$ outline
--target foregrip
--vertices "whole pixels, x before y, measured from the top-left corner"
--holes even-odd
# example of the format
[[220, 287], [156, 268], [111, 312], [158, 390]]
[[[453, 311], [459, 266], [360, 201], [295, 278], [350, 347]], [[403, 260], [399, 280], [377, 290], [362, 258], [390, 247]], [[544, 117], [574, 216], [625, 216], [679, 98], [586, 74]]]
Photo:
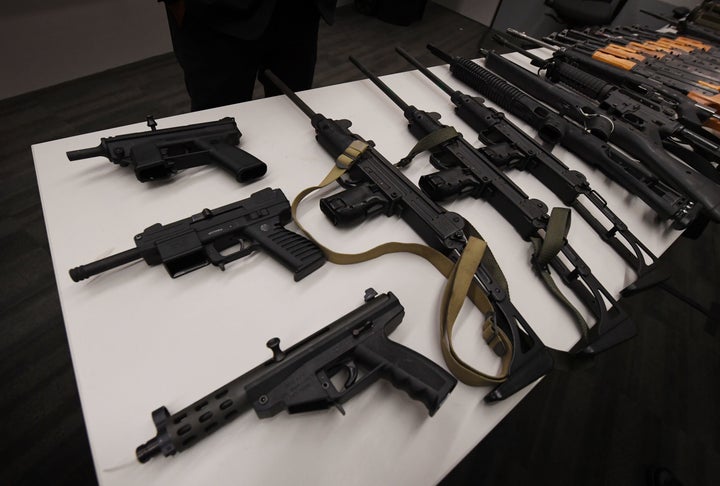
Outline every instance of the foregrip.
[[609, 91], [615, 88], [612, 84], [608, 83], [601, 79], [564, 62], [550, 62], [547, 68], [547, 78], [555, 82], [562, 82], [579, 92], [584, 94], [592, 99], [599, 100], [603, 99]]
[[427, 408], [430, 416], [434, 415], [448, 395], [456, 385], [457, 380], [449, 373], [429, 359], [411, 349], [391, 341], [384, 336], [378, 334], [375, 338], [369, 339], [357, 346], [354, 353], [356, 358], [373, 369], [379, 369], [380, 376], [388, 380], [397, 388], [406, 392], [410, 397], [423, 403]]
[[248, 380], [244, 376], [238, 378], [180, 411], [170, 416], [166, 407], [161, 407], [152, 412], [152, 418], [157, 430], [157, 436], [136, 448], [136, 456], [140, 463], [144, 463], [159, 453], [167, 457], [188, 448], [218, 429], [225, 424], [251, 408], [245, 389]]
[[69, 275], [75, 283], [106, 271], [142, 258], [140, 248], [133, 248], [123, 252], [104, 258], [100, 260], [73, 268], [69, 270]]
[[283, 227], [278, 220], [274, 222], [263, 222], [248, 226], [245, 230], [246, 235], [256, 242], [274, 258], [294, 273], [294, 280], [297, 282], [324, 264], [326, 259], [321, 249], [312, 241]]
[[475, 89], [488, 99], [534, 127], [543, 141], [552, 144], [556, 144], [561, 140], [564, 133], [564, 124], [558, 119], [548, 118], [549, 111], [527, 95], [503, 79], [473, 62], [465, 59], [456, 59], [450, 64], [450, 69], [453, 75], [469, 86]]

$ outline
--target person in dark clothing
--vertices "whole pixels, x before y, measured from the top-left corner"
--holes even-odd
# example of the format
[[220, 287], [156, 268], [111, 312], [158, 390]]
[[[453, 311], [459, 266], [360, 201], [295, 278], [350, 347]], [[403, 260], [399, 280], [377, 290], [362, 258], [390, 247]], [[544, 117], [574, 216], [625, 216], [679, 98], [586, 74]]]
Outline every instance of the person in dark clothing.
[[311, 88], [317, 55], [317, 44], [319, 21], [321, 17], [330, 25], [333, 20], [336, 0], [164, 0], [175, 55], [184, 72], [186, 86], [191, 99], [191, 109], [195, 111], [251, 100], [256, 77], [263, 84], [265, 96], [281, 94], [261, 73], [268, 68], [295, 91]]

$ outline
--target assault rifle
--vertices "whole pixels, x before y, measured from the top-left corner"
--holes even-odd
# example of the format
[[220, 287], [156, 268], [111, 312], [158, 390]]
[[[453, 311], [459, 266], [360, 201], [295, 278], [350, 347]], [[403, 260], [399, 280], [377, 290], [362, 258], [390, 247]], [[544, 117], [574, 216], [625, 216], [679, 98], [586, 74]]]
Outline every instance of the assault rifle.
[[[477, 150], [465, 140], [462, 135], [455, 132], [455, 136], [431, 147], [431, 164], [440, 171], [420, 177], [420, 187], [433, 200], [440, 201], [458, 197], [470, 196], [486, 200], [512, 225], [524, 240], [533, 242], [536, 247], [532, 265], [554, 293], [557, 288], [554, 283], [549, 283], [548, 264], [591, 311], [597, 320], [596, 325], [587, 333], [585, 320], [580, 321], [583, 328], [583, 337], [570, 352], [590, 355], [599, 353], [628, 339], [635, 335], [635, 325], [610, 294], [595, 277], [587, 265], [570, 245], [565, 234], [560, 236], [559, 248], [554, 251], [563, 255], [572, 265], [572, 270], [565, 265], [557, 254], [542, 256], [556, 235], [552, 235], [550, 217], [547, 213], [547, 205], [538, 199], [531, 199], [504, 173], [495, 166], [485, 152]], [[351, 56], [350, 60], [403, 111], [410, 133], [420, 141], [448, 129], [439, 121], [441, 115], [420, 110], [404, 101], [376, 76]], [[560, 295], [560, 300], [566, 302], [565, 297]]]
[[[350, 188], [321, 200], [321, 210], [335, 225], [348, 225], [358, 223], [371, 216], [383, 213], [387, 216], [398, 215], [430, 246], [455, 261], [459, 259], [468, 239], [467, 222], [458, 214], [449, 212], [434, 202], [371, 145], [366, 148], [348, 170]], [[549, 371], [553, 365], [552, 359], [546, 347], [511, 301], [500, 272], [489, 265], [484, 257], [475, 273], [475, 280], [492, 303], [494, 311], [493, 325], [499, 327], [508, 337], [512, 345], [512, 354], [507, 380], [501, 383], [485, 397], [485, 401], [497, 401], [505, 398], [529, 384]], [[354, 142], [364, 142], [362, 138], [349, 130], [352, 123], [348, 120], [333, 120], [315, 112], [271, 72], [265, 71], [266, 76], [301, 110], [308, 116], [316, 132], [317, 141], [333, 160], [338, 160]]]
[[[200, 213], [167, 225], [156, 223], [134, 237], [136, 247], [91, 263], [74, 268], [69, 271], [70, 277], [76, 282], [116, 267], [142, 259], [150, 266], [163, 264], [170, 275], [175, 278], [210, 264], [224, 270], [226, 264], [262, 249], [293, 272], [296, 282], [322, 266], [325, 261], [324, 254], [315, 244], [303, 237], [284, 228], [291, 219], [289, 202], [280, 189], [266, 188], [253, 194], [248, 198], [213, 210], [205, 209]], [[220, 253], [238, 244], [241, 248], [229, 254]]]
[[563, 42], [555, 36], [548, 36], [543, 38], [544, 43], [562, 49], [563, 54], [578, 59], [585, 59], [589, 58], [645, 78], [647, 84], [660, 83], [667, 88], [673, 89], [685, 94], [691, 99], [716, 108], [719, 106], [718, 91], [708, 84], [702, 82], [698, 78], [676, 70], [665, 70], [661, 72], [652, 69], [644, 65], [626, 59], [622, 59], [604, 52], [596, 52], [591, 55], [585, 51], [575, 49], [575, 42]]
[[603, 50], [619, 57], [641, 61], [649, 64], [660, 60], [670, 66], [686, 71], [686, 67], [699, 68], [703, 73], [720, 73], [720, 65], [716, 56], [706, 53], [706, 49], [709, 45], [700, 43], [694, 44], [689, 44], [678, 39], [660, 38], [656, 40], [648, 40], [637, 38], [635, 34], [625, 34], [620, 32], [601, 30], [581, 32], [571, 30], [567, 31], [580, 37], [580, 42], [592, 43], [599, 46]]
[[579, 95], [552, 84], [510, 61], [493, 52], [486, 52], [486, 65], [495, 72], [524, 90], [529, 91], [563, 115], [586, 127], [595, 135], [602, 137], [638, 159], [668, 184], [684, 192], [703, 207], [705, 214], [713, 221], [720, 221], [720, 187], [695, 170], [676, 159], [664, 150], [661, 137], [658, 130], [646, 130], [645, 135], [617, 117], [602, 117], [593, 102]]
[[241, 134], [233, 118], [227, 117], [217, 121], [157, 130], [155, 119], [148, 117], [148, 125], [152, 131], [102, 138], [100, 146], [67, 152], [68, 159], [72, 161], [94, 157], [106, 157], [113, 163], [123, 167], [130, 166], [134, 168], [137, 179], [142, 182], [166, 179], [174, 175], [180, 170], [216, 162], [231, 174], [239, 182], [245, 182], [263, 176], [267, 170], [266, 164], [247, 152], [237, 147]]
[[[652, 140], [660, 140], [664, 148], [691, 166], [701, 174], [716, 183], [720, 183], [720, 174], [710, 162], [720, 159], [720, 141], [715, 136], [701, 128], [693, 130], [680, 123], [673, 111], [632, 92], [619, 88], [568, 63], [555, 59], [545, 60], [529, 52], [499, 36], [494, 36], [495, 40], [513, 49], [531, 59], [533, 65], [543, 67], [546, 79], [561, 86], [566, 86], [594, 101], [598, 116], [619, 120], [629, 125]], [[695, 151], [687, 149], [684, 144], [691, 146]], [[605, 132], [601, 132], [604, 139], [608, 137]]]
[[599, 40], [589, 34], [572, 30], [554, 34], [556, 38], [562, 38], [566, 43], [574, 45], [576, 49], [582, 50], [592, 55], [604, 53], [640, 64], [661, 73], [671, 73], [676, 72], [712, 83], [717, 82], [717, 66], [706, 59], [681, 55], [691, 53], [693, 48], [676, 43], [670, 44], [648, 41], [644, 43], [634, 42], [626, 42], [624, 46], [614, 42], [610, 42], [606, 39]]
[[671, 220], [675, 229], [683, 229], [695, 221], [698, 215], [698, 206], [685, 195], [664, 183], [642, 165], [572, 122], [560, 116], [521, 90], [513, 86], [495, 74], [470, 60], [458, 57], [453, 57], [432, 46], [428, 46], [431, 52], [450, 64], [450, 70], [453, 75], [510, 113], [516, 116], [538, 131], [538, 135], [545, 142], [553, 145], [559, 143], [584, 161], [600, 170], [627, 190], [641, 199], [662, 218]]
[[[564, 204], [573, 208], [583, 217], [604, 242], [610, 245], [635, 271], [639, 276], [649, 269], [648, 260], [653, 264], [657, 258], [627, 227], [625, 223], [609, 208], [605, 199], [591, 187], [585, 175], [578, 171], [569, 169], [566, 165], [506, 118], [503, 114], [485, 105], [483, 98], [473, 97], [451, 88], [404, 50], [396, 47], [396, 51], [447, 94], [456, 108], [455, 112], [477, 132], [485, 147], [479, 149], [494, 165], [502, 170], [516, 169], [529, 172], [559, 197]], [[608, 230], [582, 203], [581, 196], [591, 203], [612, 225]]]
[[[547, 48], [553, 51], [553, 59], [558, 59], [578, 67], [615, 85], [632, 91], [646, 99], [674, 111], [682, 123], [697, 130], [706, 125], [712, 128], [720, 128], [720, 119], [713, 109], [699, 104], [687, 97], [693, 87], [689, 86], [672, 88], [655, 79], [646, 77], [597, 60], [592, 57], [570, 49], [560, 48], [512, 29], [507, 29], [508, 33], [535, 45]], [[709, 98], [705, 103], [710, 103]]]
[[[441, 367], [415, 351], [388, 339], [388, 335], [396, 329], [404, 316], [404, 308], [391, 292], [378, 295], [372, 288], [365, 292], [365, 304], [349, 313], [286, 350], [281, 350], [279, 338], [272, 338], [266, 343], [273, 353], [272, 358], [173, 415], [163, 406], [151, 413], [158, 435], [136, 448], [136, 457], [142, 464], [161, 453], [166, 457], [185, 450], [251, 408], [255, 410], [259, 418], [273, 417], [285, 409], [291, 414], [321, 410], [334, 406], [344, 414], [341, 404], [347, 401], [381, 378], [389, 380], [395, 387], [406, 392], [410, 397], [423, 403], [432, 417], [457, 383], [456, 379]], [[347, 379], [339, 390], [333, 382], [332, 377], [343, 371], [347, 372]]]

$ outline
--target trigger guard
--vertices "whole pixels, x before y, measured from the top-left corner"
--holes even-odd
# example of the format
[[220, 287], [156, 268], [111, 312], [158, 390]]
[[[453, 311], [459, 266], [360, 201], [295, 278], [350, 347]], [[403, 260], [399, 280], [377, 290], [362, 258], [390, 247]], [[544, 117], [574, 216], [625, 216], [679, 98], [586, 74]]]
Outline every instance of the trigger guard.
[[342, 176], [335, 180], [342, 188], [349, 189], [354, 188], [362, 184], [364, 182], [359, 180], [355, 180], [350, 177]]
[[606, 141], [608, 140], [614, 128], [612, 122], [604, 116], [592, 116], [585, 119], [586, 129], [593, 134]]
[[347, 390], [356, 383], [359, 374], [357, 365], [352, 361], [348, 361], [344, 362], [340, 362], [328, 369], [326, 373], [329, 379], [336, 375], [341, 369], [347, 370], [348, 376], [343, 385], [343, 389], [338, 391], [343, 392]]
[[439, 158], [437, 154], [433, 154], [431, 153], [429, 160], [432, 166], [439, 170], [445, 170], [449, 169], [453, 167], [452, 165], [448, 165], [442, 162], [441, 158]]
[[223, 268], [225, 264], [229, 263], [244, 257], [256, 251], [258, 247], [257, 243], [253, 242], [247, 244], [241, 239], [236, 239], [234, 244], [240, 244], [240, 249], [227, 255], [222, 255], [218, 249], [212, 244], [206, 245], [205, 248], [208, 258], [212, 264]]

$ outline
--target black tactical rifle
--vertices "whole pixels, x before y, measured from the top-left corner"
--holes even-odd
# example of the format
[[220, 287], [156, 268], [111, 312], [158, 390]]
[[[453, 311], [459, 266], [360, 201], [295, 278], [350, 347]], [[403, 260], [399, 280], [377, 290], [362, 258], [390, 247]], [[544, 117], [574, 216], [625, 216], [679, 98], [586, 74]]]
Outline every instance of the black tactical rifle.
[[[224, 270], [226, 264], [262, 249], [293, 272], [297, 282], [324, 264], [325, 258], [321, 250], [308, 239], [283, 227], [291, 221], [290, 203], [280, 189], [266, 188], [253, 194], [248, 198], [213, 210], [205, 209], [200, 213], [179, 221], [165, 225], [156, 223], [134, 237], [136, 247], [91, 263], [74, 268], [69, 271], [70, 277], [76, 282], [119, 266], [142, 259], [150, 266], [163, 264], [170, 275], [175, 278], [210, 264]], [[220, 253], [238, 244], [241, 248], [229, 254]]]
[[713, 221], [720, 221], [720, 186], [666, 152], [658, 129], [641, 132], [619, 118], [612, 116], [603, 116], [592, 101], [580, 95], [557, 86], [493, 52], [486, 52], [486, 66], [520, 88], [533, 94], [563, 115], [586, 127], [593, 134], [616, 145], [621, 149], [639, 160], [668, 184], [685, 193], [702, 206], [706, 215]]
[[708, 84], [703, 82], [695, 76], [677, 70], [667, 69], [658, 71], [642, 64], [626, 59], [622, 59], [603, 52], [596, 52], [592, 54], [576, 48], [574, 42], [564, 42], [555, 35], [542, 38], [545, 43], [561, 48], [564, 55], [582, 59], [590, 58], [643, 77], [650, 83], [659, 83], [666, 87], [685, 93], [689, 97], [697, 101], [702, 100], [703, 103], [717, 105], [718, 101], [718, 91]]
[[434, 54], [450, 64], [450, 70], [453, 75], [469, 86], [475, 89], [490, 100], [536, 129], [543, 142], [553, 145], [559, 143], [582, 160], [601, 171], [631, 193], [639, 197], [662, 218], [671, 220], [675, 229], [683, 229], [696, 220], [698, 213], [698, 206], [685, 195], [661, 181], [645, 167], [574, 123], [560, 116], [521, 90], [513, 86], [495, 74], [470, 60], [458, 57], [452, 57], [435, 47], [428, 45], [428, 49]]
[[[660, 140], [663, 147], [715, 183], [720, 183], [720, 174], [710, 161], [717, 162], [720, 157], [720, 140], [709, 132], [700, 127], [693, 129], [680, 123], [675, 112], [632, 92], [615, 86], [577, 67], [558, 59], [545, 60], [498, 36], [493, 39], [530, 58], [533, 65], [541, 67], [544, 71], [546, 79], [561, 86], [569, 88], [593, 101], [598, 115], [625, 122], [651, 140]], [[689, 150], [685, 145], [689, 145], [693, 150]]]
[[268, 171], [266, 164], [247, 152], [237, 147], [241, 134], [233, 118], [227, 117], [214, 122], [209, 122], [157, 130], [155, 120], [148, 116], [148, 125], [151, 131], [101, 138], [100, 146], [67, 152], [70, 161], [95, 157], [106, 157], [112, 162], [123, 167], [130, 166], [134, 168], [137, 179], [142, 182], [166, 179], [174, 175], [180, 170], [208, 164], [215, 162], [228, 171], [239, 182], [246, 182], [262, 176]]
[[[368, 146], [348, 169], [349, 179], [346, 183], [350, 188], [321, 200], [320, 206], [325, 215], [336, 225], [349, 225], [358, 223], [369, 217], [382, 213], [388, 216], [399, 215], [431, 247], [441, 252], [454, 261], [458, 260], [467, 243], [468, 237], [467, 222], [459, 215], [446, 210], [433, 201], [368, 142]], [[493, 323], [507, 335], [512, 345], [512, 355], [507, 380], [500, 384], [484, 398], [487, 402], [504, 399], [550, 371], [553, 361], [548, 350], [510, 300], [502, 275], [488, 265], [487, 259], [483, 258], [475, 274], [475, 281], [489, 298], [494, 310]], [[266, 76], [300, 109], [308, 116], [316, 132], [316, 139], [333, 160], [337, 160], [355, 142], [364, 140], [349, 130], [352, 123], [348, 120], [333, 120], [316, 113], [271, 72], [266, 71]]]
[[[679, 73], [683, 76], [690, 76], [694, 79], [705, 81], [710, 83], [717, 82], [717, 65], [696, 56], [681, 56], [680, 53], [689, 53], [692, 48], [679, 44], [667, 44], [648, 41], [644, 44], [633, 41], [626, 41], [623, 46], [617, 42], [611, 42], [606, 38], [599, 40], [586, 33], [570, 30], [555, 34], [555, 37], [573, 45], [576, 49], [584, 51], [591, 55], [599, 53], [606, 53], [647, 67], [659, 73]], [[667, 51], [658, 52], [649, 48], [658, 49], [662, 47]], [[672, 55], [664, 55], [668, 52]]]
[[[441, 367], [415, 351], [388, 339], [388, 335], [396, 329], [404, 317], [404, 308], [392, 292], [378, 295], [372, 288], [365, 292], [365, 304], [349, 313], [286, 350], [281, 350], [279, 338], [272, 338], [266, 343], [273, 353], [272, 358], [173, 415], [163, 406], [151, 413], [158, 435], [136, 448], [136, 457], [142, 464], [161, 453], [166, 457], [185, 450], [241, 414], [254, 408], [259, 418], [271, 417], [286, 409], [289, 414], [322, 410], [334, 406], [344, 413], [341, 405], [381, 378], [388, 380], [397, 388], [406, 392], [410, 397], [423, 403], [432, 417], [457, 383], [456, 379]], [[331, 379], [343, 370], [348, 377], [339, 390]]]
[[[482, 98], [474, 97], [452, 89], [403, 49], [397, 48], [396, 51], [447, 94], [456, 107], [455, 111], [461, 119], [470, 125], [478, 134], [485, 147], [478, 149], [496, 166], [502, 170], [516, 169], [529, 172], [559, 197], [564, 204], [573, 208], [583, 217], [604, 242], [610, 245], [626, 262], [630, 264], [638, 275], [643, 274], [656, 259], [652, 252], [630, 231], [625, 223], [609, 208], [605, 199], [591, 187], [585, 175], [569, 168], [544, 147], [507, 119], [504, 114], [485, 105]], [[591, 203], [612, 225], [608, 228], [582, 203], [581, 196]]]
[[618, 86], [631, 91], [644, 98], [674, 111], [682, 123], [697, 130], [705, 126], [720, 128], [719, 118], [713, 109], [699, 104], [687, 96], [692, 89], [690, 85], [674, 88], [665, 85], [658, 80], [634, 73], [595, 59], [588, 55], [568, 49], [557, 47], [513, 29], [507, 29], [508, 33], [532, 44], [553, 50], [553, 59], [557, 59], [573, 65]]
[[[588, 266], [571, 246], [564, 234], [560, 237], [557, 252], [562, 254], [572, 266], [572, 271], [556, 254], [541, 261], [545, 243], [553, 239], [547, 205], [538, 199], [530, 199], [508, 176], [495, 166], [486, 152], [476, 150], [460, 133], [429, 148], [431, 153], [430, 162], [440, 171], [420, 177], [419, 184], [423, 191], [436, 201], [469, 196], [487, 201], [512, 225], [525, 241], [534, 241], [537, 246], [532, 265], [537, 272], [549, 275], [548, 264], [559, 275], [562, 280], [592, 312], [597, 321], [595, 326], [570, 351], [590, 355], [599, 353], [634, 336], [636, 331], [635, 325], [610, 294], [595, 277]], [[350, 60], [403, 111], [410, 133], [420, 141], [449, 127], [440, 123], [440, 114], [420, 110], [404, 101], [376, 76], [351, 56]], [[550, 287], [553, 292], [556, 288], [553, 282]]]

